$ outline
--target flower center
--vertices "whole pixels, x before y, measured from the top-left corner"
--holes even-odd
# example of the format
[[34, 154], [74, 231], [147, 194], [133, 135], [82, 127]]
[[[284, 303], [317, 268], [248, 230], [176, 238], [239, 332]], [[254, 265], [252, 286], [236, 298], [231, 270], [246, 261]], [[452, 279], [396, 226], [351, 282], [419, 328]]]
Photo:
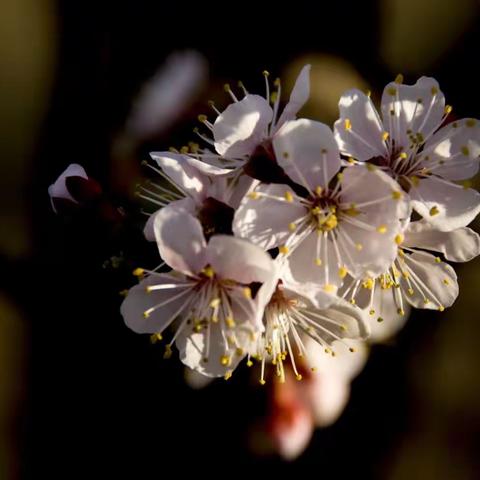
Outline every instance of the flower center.
[[328, 232], [334, 230], [338, 224], [337, 207], [336, 202], [329, 198], [319, 197], [315, 197], [311, 203], [310, 212], [310, 219], [312, 224], [314, 225], [318, 232]]

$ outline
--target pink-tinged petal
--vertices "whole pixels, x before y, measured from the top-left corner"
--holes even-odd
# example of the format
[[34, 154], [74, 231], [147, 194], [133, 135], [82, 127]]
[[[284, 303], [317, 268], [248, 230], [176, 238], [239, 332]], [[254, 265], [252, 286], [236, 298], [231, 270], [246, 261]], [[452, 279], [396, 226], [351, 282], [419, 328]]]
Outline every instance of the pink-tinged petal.
[[195, 98], [207, 76], [208, 67], [205, 58], [199, 53], [195, 51], [185, 51], [172, 54], [147, 83], [143, 86], [135, 100], [126, 126], [128, 131], [135, 136], [143, 138], [162, 132], [174, 124]]
[[340, 196], [341, 204], [337, 229], [337, 240], [342, 261], [350, 274], [355, 277], [362, 277], [367, 274], [372, 276], [376, 276], [382, 273], [391, 265], [397, 254], [397, 246], [396, 242], [404, 229], [404, 220], [409, 218], [410, 208], [407, 195], [401, 192], [400, 186], [390, 177], [378, 169], [361, 166], [347, 167], [343, 172], [342, 187]]
[[187, 196], [191, 196], [195, 200], [199, 202], [205, 197], [205, 191], [209, 184], [210, 180], [202, 171], [197, 168], [202, 162], [192, 159], [186, 155], [169, 152], [154, 152], [150, 153], [151, 157], [178, 188], [182, 192]]
[[284, 170], [287, 175], [295, 182], [312, 191], [318, 186], [325, 187], [333, 176], [339, 171], [341, 164], [338, 147], [332, 132], [328, 126], [319, 122], [306, 119], [298, 119], [284, 124], [274, 137], [273, 144], [277, 162]]
[[451, 231], [468, 225], [477, 215], [480, 211], [480, 194], [475, 190], [454, 184], [431, 175], [431, 177], [419, 179], [416, 186], [414, 184], [409, 192], [412, 202], [412, 206], [426, 221], [434, 226], [441, 231]]
[[215, 143], [215, 149], [220, 155], [228, 157], [240, 157], [251, 154], [256, 147], [262, 142], [265, 137], [268, 126], [272, 120], [273, 113], [272, 109], [266, 100], [262, 96], [248, 94], [240, 101], [231, 104], [219, 115], [213, 125], [213, 135]]
[[378, 114], [369, 96], [357, 89], [353, 89], [344, 93], [339, 102], [340, 119], [335, 124], [335, 136], [342, 154], [351, 156], [360, 161], [366, 161], [374, 157], [384, 157], [388, 155], [388, 151], [383, 136], [385, 128], [381, 122]]
[[447, 260], [457, 262], [466, 262], [471, 260], [480, 254], [480, 236], [470, 228], [466, 227], [461, 228], [448, 232], [442, 232], [438, 230], [430, 224], [424, 221], [411, 222], [405, 233], [405, 238], [403, 244], [408, 247], [425, 249], [442, 253]]
[[[196, 204], [191, 198], [187, 197], [180, 200], [174, 201], [169, 204], [169, 208], [184, 210], [194, 215], [196, 211]], [[150, 215], [146, 223], [143, 231], [145, 238], [149, 241], [156, 241], [154, 226], [156, 215], [162, 210], [160, 209]]]
[[188, 275], [197, 274], [206, 266], [206, 244], [201, 224], [192, 214], [184, 210], [174, 208], [167, 206], [156, 214], [154, 225], [155, 236], [162, 259], [173, 269]]
[[243, 239], [233, 237], [224, 235], [214, 235], [209, 242], [206, 251], [206, 260], [211, 266], [219, 278], [233, 280], [241, 283], [248, 284], [254, 282], [266, 282], [275, 274], [275, 267], [271, 258], [266, 252], [259, 247]]
[[297, 78], [289, 99], [289, 101], [285, 107], [275, 127], [277, 131], [286, 121], [294, 120], [297, 114], [308, 100], [310, 95], [310, 75], [311, 65], [305, 65]]
[[[400, 283], [404, 296], [409, 303], [416, 308], [431, 309], [437, 309], [441, 310], [452, 305], [457, 297], [459, 292], [456, 273], [451, 266], [443, 262], [438, 262], [434, 256], [424, 252], [417, 252], [405, 255], [400, 263], [404, 275]], [[407, 275], [410, 282], [403, 278]]]
[[436, 175], [451, 180], [464, 180], [472, 177], [479, 171], [480, 141], [480, 122], [475, 119], [469, 118], [453, 122], [442, 128], [427, 141], [421, 156], [423, 159], [420, 166], [427, 168]]
[[235, 214], [233, 224], [233, 232], [238, 236], [248, 239], [266, 250], [283, 244], [292, 234], [289, 225], [308, 215], [307, 209], [297, 201], [288, 201], [287, 198], [293, 198], [294, 194], [291, 188], [285, 185], [271, 185], [261, 184], [255, 189], [253, 194], [245, 196]]
[[[161, 333], [182, 313], [194, 293], [188, 284], [189, 280], [182, 277], [165, 274], [160, 275], [152, 275], [143, 280], [137, 285], [131, 288], [121, 306], [121, 313], [127, 326], [137, 333]], [[148, 292], [147, 289], [156, 286], [162, 288]]]
[[226, 203], [236, 210], [238, 209], [242, 201], [246, 194], [255, 189], [255, 188], [260, 182], [246, 175], [242, 174], [230, 187], [229, 196]]
[[50, 185], [48, 189], [49, 196], [52, 198], [59, 198], [69, 200], [75, 203], [77, 203], [76, 201], [69, 192], [66, 186], [66, 177], [80, 177], [85, 179], [89, 179], [84, 169], [81, 165], [77, 164], [70, 164], [66, 169], [57, 179], [54, 184]]
[[389, 131], [391, 140], [394, 140], [397, 148], [408, 149], [410, 144], [409, 134], [420, 134], [425, 138], [432, 134], [440, 125], [443, 118], [445, 106], [445, 98], [439, 87], [438, 82], [432, 78], [422, 77], [413, 85], [405, 85], [392, 82], [385, 87], [382, 98], [382, 110], [383, 122]]

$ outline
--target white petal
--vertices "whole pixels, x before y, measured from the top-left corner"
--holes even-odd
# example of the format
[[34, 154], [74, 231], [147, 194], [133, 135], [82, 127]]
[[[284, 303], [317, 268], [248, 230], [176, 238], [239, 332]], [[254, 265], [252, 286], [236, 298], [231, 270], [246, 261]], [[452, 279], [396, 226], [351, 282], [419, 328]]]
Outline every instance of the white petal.
[[447, 260], [458, 262], [465, 262], [471, 260], [480, 254], [480, 236], [468, 227], [459, 228], [450, 232], [443, 232], [439, 231], [432, 225], [424, 221], [411, 222], [405, 234], [404, 245], [433, 251], [441, 252]]
[[[340, 215], [338, 228], [339, 244], [342, 260], [348, 271], [355, 277], [362, 277], [366, 274], [376, 276], [382, 273], [391, 265], [397, 254], [397, 245], [394, 240], [403, 230], [403, 220], [409, 217], [410, 211], [408, 196], [404, 194], [399, 198], [394, 196], [394, 192], [401, 192], [400, 186], [390, 177], [378, 169], [373, 169], [362, 166], [353, 166], [345, 169], [343, 173], [342, 190], [340, 196], [343, 206], [353, 205], [360, 212], [354, 216], [344, 212]], [[376, 202], [367, 206], [366, 202]]]
[[339, 171], [341, 164], [338, 147], [332, 132], [328, 126], [319, 122], [306, 119], [298, 119], [284, 124], [274, 137], [273, 144], [277, 162], [292, 180], [308, 189], [313, 190], [318, 186], [325, 187], [333, 176]]
[[197, 201], [201, 201], [205, 195], [205, 190], [209, 183], [209, 179], [197, 168], [197, 165], [192, 165], [189, 156], [168, 152], [153, 152], [149, 154], [162, 170], [185, 195], [190, 196]]
[[223, 279], [235, 280], [241, 283], [248, 284], [252, 282], [266, 282], [275, 274], [275, 266], [270, 256], [263, 250], [259, 247], [243, 239], [233, 237], [224, 235], [214, 235], [209, 242], [206, 251], [206, 259], [218, 276]]
[[471, 178], [478, 172], [480, 163], [478, 158], [480, 154], [480, 121], [470, 118], [453, 122], [442, 128], [426, 142], [422, 156], [424, 160], [421, 165], [430, 170], [436, 175], [451, 180], [461, 180]]
[[268, 126], [272, 120], [273, 112], [267, 101], [261, 96], [248, 94], [240, 101], [231, 104], [218, 116], [213, 126], [213, 133], [215, 144], [215, 149], [220, 155], [228, 157], [239, 157], [251, 154], [256, 147], [261, 143], [264, 138]]
[[184, 376], [185, 382], [189, 387], [195, 390], [199, 390], [205, 388], [213, 382], [213, 378], [201, 374], [196, 371], [186, 367], [184, 372]]
[[49, 196], [52, 198], [60, 198], [69, 200], [77, 203], [67, 190], [66, 185], [66, 178], [73, 176], [78, 176], [88, 180], [88, 177], [84, 169], [81, 165], [77, 164], [70, 164], [66, 169], [57, 179], [54, 184], [50, 185], [48, 189]]
[[190, 212], [166, 206], [155, 216], [154, 225], [155, 236], [162, 259], [173, 269], [186, 274], [198, 274], [206, 264], [206, 244], [201, 224]]
[[412, 288], [409, 292], [409, 286], [403, 278], [400, 283], [405, 297], [410, 304], [416, 308], [437, 309], [451, 306], [457, 297], [459, 291], [456, 274], [452, 267], [443, 262], [438, 263], [433, 255], [423, 252], [416, 252], [409, 255], [405, 255], [404, 260], [408, 270], [402, 265], [402, 269], [408, 271]]
[[425, 139], [436, 130], [440, 125], [444, 114], [445, 100], [443, 93], [439, 90], [438, 82], [432, 78], [422, 77], [413, 85], [405, 85], [392, 82], [385, 87], [382, 98], [382, 110], [383, 122], [390, 134], [390, 138], [394, 140], [397, 148], [409, 149], [410, 141], [406, 130], [410, 130], [414, 134], [421, 133]]
[[276, 131], [287, 121], [295, 119], [296, 115], [308, 100], [310, 93], [310, 75], [311, 65], [305, 65], [297, 78], [289, 99], [289, 101], [285, 107], [276, 125]]
[[417, 186], [412, 186], [409, 193], [412, 200], [412, 207], [428, 222], [435, 226], [438, 230], [445, 231], [451, 231], [468, 225], [477, 215], [480, 211], [480, 194], [476, 191], [472, 189], [463, 187], [432, 176], [431, 177], [420, 179]]
[[[258, 198], [253, 199], [249, 196], [244, 197], [234, 217], [233, 228], [235, 235], [246, 238], [265, 249], [269, 249], [282, 244], [292, 233], [289, 228], [290, 224], [302, 218], [308, 213], [306, 208], [297, 202], [288, 202], [285, 198], [286, 191], [292, 194], [292, 189], [285, 185], [270, 185], [262, 184], [254, 190], [260, 194]], [[280, 200], [262, 197], [262, 194], [279, 198]]]
[[[188, 287], [181, 287], [181, 283], [186, 283], [185, 279], [182, 277], [165, 275], [153, 275], [143, 280], [137, 285], [131, 288], [121, 306], [121, 313], [127, 326], [137, 333], [161, 333], [176, 317], [182, 313], [182, 306], [185, 307], [188, 299], [193, 295], [192, 289]], [[146, 288], [153, 285], [169, 285], [172, 284], [179, 284], [180, 288], [168, 288], [152, 291], [148, 294]], [[162, 303], [166, 304], [152, 311], [147, 317], [144, 312]]]
[[335, 124], [335, 137], [339, 145], [340, 150], [343, 154], [351, 156], [360, 161], [365, 161], [378, 156], [386, 157], [388, 153], [386, 145], [382, 137], [385, 128], [381, 122], [378, 114], [370, 98], [358, 89], [353, 89], [344, 93], [339, 102], [340, 119]]
[[[195, 202], [191, 198], [187, 197], [186, 198], [179, 200], [171, 202], [169, 205], [170, 208], [185, 210], [195, 216], [196, 207]], [[145, 238], [149, 241], [156, 241], [155, 235], [154, 226], [156, 215], [162, 210], [160, 209], [150, 215], [146, 223], [143, 231]]]

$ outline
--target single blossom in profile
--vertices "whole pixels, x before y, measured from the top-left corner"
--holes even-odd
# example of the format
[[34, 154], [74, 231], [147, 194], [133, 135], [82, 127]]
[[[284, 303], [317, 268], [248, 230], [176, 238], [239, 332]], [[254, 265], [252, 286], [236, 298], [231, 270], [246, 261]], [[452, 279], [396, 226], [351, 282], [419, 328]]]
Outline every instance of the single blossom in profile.
[[56, 214], [63, 206], [87, 203], [99, 197], [101, 193], [101, 186], [94, 180], [89, 178], [84, 168], [78, 164], [70, 164], [66, 169], [48, 189], [48, 193], [50, 197], [52, 208]]
[[174, 270], [168, 273], [142, 270], [135, 273], [147, 276], [130, 290], [121, 307], [121, 312], [128, 327], [138, 333], [150, 333], [160, 338], [167, 327], [176, 322], [176, 331], [166, 348], [166, 356], [171, 355], [171, 346], [176, 343], [182, 362], [189, 367], [207, 376], [221, 376], [230, 377], [234, 369], [263, 329], [262, 319], [264, 307], [273, 291], [274, 265], [269, 255], [256, 246], [244, 240], [224, 235], [215, 235], [206, 243], [200, 222], [186, 210], [169, 208], [162, 210], [156, 217], [154, 227], [157, 242], [161, 257]]
[[[244, 96], [239, 100], [228, 84], [225, 88], [233, 102], [222, 111], [218, 110], [214, 104], [210, 102], [212, 108], [217, 116], [212, 124], [205, 115], [200, 115], [199, 119], [211, 132], [211, 138], [197, 131], [198, 135], [214, 150], [202, 149], [197, 149], [194, 153], [196, 157], [206, 162], [227, 167], [237, 171], [237, 175], [241, 175], [242, 167], [246, 167], [246, 171], [254, 176], [272, 174], [271, 169], [277, 170], [272, 149], [272, 141], [282, 126], [288, 121], [295, 119], [297, 114], [308, 99], [310, 91], [309, 75], [310, 71], [310, 65], [305, 65], [301, 71], [292, 90], [288, 102], [280, 115], [281, 85], [279, 78], [274, 83], [275, 91], [270, 92], [269, 73], [264, 71], [266, 88], [265, 97], [249, 93], [241, 81], [239, 84]], [[254, 157], [259, 160], [252, 165], [246, 163]], [[276, 171], [277, 176], [282, 174]]]
[[395, 240], [404, 228], [404, 221], [410, 214], [408, 198], [393, 179], [376, 167], [360, 165], [350, 166], [341, 171], [341, 159], [332, 131], [325, 125], [311, 120], [301, 119], [286, 123], [274, 138], [273, 145], [278, 163], [298, 188], [282, 184], [274, 185], [260, 184], [245, 197], [235, 215], [233, 229], [236, 235], [246, 238], [266, 249], [278, 247], [281, 255], [289, 259], [292, 274], [296, 281], [317, 283], [330, 293], [335, 293], [348, 273], [357, 278], [369, 272], [374, 275], [384, 272], [394, 259], [397, 251]]
[[453, 304], [459, 293], [456, 273], [453, 268], [436, 255], [428, 251], [441, 253], [447, 261], [464, 262], [471, 260], [480, 254], [480, 236], [467, 226], [447, 233], [439, 230], [424, 220], [409, 223], [404, 236], [399, 237], [397, 258], [385, 272], [376, 278], [369, 277], [353, 280], [345, 290], [343, 296], [369, 311], [371, 317], [376, 319], [380, 325], [376, 327], [372, 321], [372, 336], [374, 341], [380, 340], [390, 335], [403, 326], [402, 316], [406, 318], [406, 311], [410, 306], [422, 309], [436, 309], [442, 311]]
[[[266, 364], [271, 363], [275, 366], [275, 373], [281, 382], [285, 382], [286, 362], [298, 381], [303, 378], [295, 360], [301, 359], [302, 365], [310, 365], [314, 371], [317, 358], [311, 358], [303, 340], [307, 337], [317, 342], [321, 348], [321, 355], [336, 355], [331, 344], [347, 339], [364, 339], [368, 337], [369, 331], [364, 311], [356, 307], [339, 297], [326, 293], [316, 284], [298, 283], [293, 280], [286, 261], [280, 259], [276, 261], [278, 278], [274, 292], [265, 307], [263, 320], [264, 324], [264, 331], [259, 337], [253, 353], [254, 358], [261, 362], [260, 384], [265, 384]], [[252, 364], [249, 354], [248, 365]], [[350, 353], [355, 353], [352, 347]]]
[[480, 211], [480, 196], [478, 192], [454, 182], [471, 178], [479, 170], [480, 138], [480, 125], [477, 119], [468, 118], [452, 122], [441, 128], [452, 108], [445, 105], [445, 98], [434, 78], [422, 77], [413, 85], [404, 85], [400, 76], [395, 82], [388, 83], [383, 92], [380, 117], [369, 96], [356, 89], [347, 91], [341, 98], [339, 104], [340, 118], [335, 124], [335, 134], [342, 154], [350, 156], [361, 162], [369, 162], [378, 166], [398, 181], [411, 198], [413, 208], [426, 220], [439, 230], [450, 231], [468, 225]]

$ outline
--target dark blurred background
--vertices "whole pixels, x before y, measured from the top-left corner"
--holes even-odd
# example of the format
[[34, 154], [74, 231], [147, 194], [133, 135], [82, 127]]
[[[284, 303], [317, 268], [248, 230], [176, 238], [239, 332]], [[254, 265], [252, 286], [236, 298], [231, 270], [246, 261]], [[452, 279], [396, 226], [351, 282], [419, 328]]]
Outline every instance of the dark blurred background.
[[[236, 2], [220, 4], [131, 0], [108, 2], [36, 0], [2, 0], [0, 7], [0, 333], [0, 478], [151, 478], [196, 473], [210, 477], [287, 473], [340, 478], [405, 479], [480, 479], [480, 361], [478, 311], [479, 261], [458, 267], [461, 289], [457, 304], [443, 314], [417, 311], [394, 342], [373, 347], [367, 367], [353, 383], [351, 402], [334, 426], [317, 431], [308, 450], [292, 464], [253, 456], [246, 447], [246, 425], [262, 415], [265, 404], [264, 392], [254, 387], [244, 367], [229, 382], [219, 381], [204, 390], [193, 390], [184, 383], [181, 362], [162, 360], [163, 349], [125, 328], [119, 310], [121, 290], [133, 285], [132, 267], [156, 265], [155, 247], [144, 242], [133, 187], [144, 175], [139, 164], [151, 149], [160, 150], [189, 141], [197, 114], [206, 112], [209, 97], [225, 105], [224, 81], [243, 80], [249, 90], [263, 92], [262, 69], [281, 76], [288, 88], [303, 64], [312, 63], [312, 98], [303, 113], [331, 124], [336, 119], [338, 96], [349, 87], [369, 88], [377, 100], [384, 85], [400, 71], [411, 84], [422, 74], [436, 77], [457, 117], [480, 115], [480, 91], [476, 67], [480, 42], [479, 5], [476, 0], [389, 0], [345, 2]], [[167, 130], [140, 140], [126, 137], [124, 127], [135, 95], [171, 52], [188, 48], [201, 52], [208, 61], [211, 77], [185, 114]], [[109, 203], [125, 212], [121, 220], [89, 211], [66, 217], [53, 215], [46, 188], [71, 163], [79, 163], [102, 185]]]

